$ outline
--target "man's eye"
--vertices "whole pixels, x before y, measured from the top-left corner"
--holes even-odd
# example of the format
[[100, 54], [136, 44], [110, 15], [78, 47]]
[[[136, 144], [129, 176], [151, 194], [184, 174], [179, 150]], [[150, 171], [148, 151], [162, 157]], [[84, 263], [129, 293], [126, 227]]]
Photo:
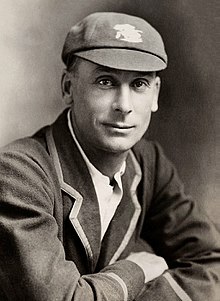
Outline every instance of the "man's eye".
[[138, 80], [134, 82], [133, 85], [137, 90], [144, 90], [148, 87], [150, 86], [148, 82], [146, 81], [140, 80]]
[[111, 80], [107, 79], [102, 79], [101, 81], [100, 79], [98, 83], [102, 86], [104, 86], [108, 87], [113, 86], [113, 82]]

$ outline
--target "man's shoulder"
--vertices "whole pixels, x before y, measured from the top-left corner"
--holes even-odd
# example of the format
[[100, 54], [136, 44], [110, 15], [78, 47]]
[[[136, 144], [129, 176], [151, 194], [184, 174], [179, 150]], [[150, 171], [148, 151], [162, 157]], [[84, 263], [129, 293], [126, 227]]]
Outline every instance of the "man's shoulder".
[[132, 149], [134, 153], [136, 156], [137, 157], [149, 159], [150, 156], [151, 159], [156, 159], [157, 156], [163, 154], [163, 151], [161, 146], [157, 141], [149, 140], [145, 139], [147, 138], [142, 138]]
[[66, 119], [67, 110], [64, 110], [64, 111], [60, 113], [55, 121], [51, 124], [46, 125], [36, 131], [36, 132], [29, 136], [15, 140], [8, 144], [0, 148], [0, 154], [7, 152], [17, 152], [25, 154], [38, 154], [47, 152], [46, 132], [49, 127], [53, 127], [54, 125], [58, 124], [58, 127], [62, 126], [65, 121], [66, 123], [67, 117]]
[[25, 161], [30, 159], [33, 162], [41, 162], [42, 167], [49, 159], [49, 155], [47, 151], [47, 148], [45, 136], [45, 132], [48, 127], [49, 126], [45, 126], [37, 132], [34, 135], [18, 139], [0, 148], [0, 162], [7, 162], [11, 161], [15, 162], [21, 160], [25, 160]]
[[44, 133], [47, 127], [43, 127], [45, 128], [40, 129], [37, 133], [32, 135], [33, 136], [29, 136], [15, 140], [4, 146], [0, 148], [0, 154], [8, 152], [17, 152], [26, 154], [30, 153], [34, 153], [39, 151], [39, 149], [45, 148], [45, 144]]
[[171, 161], [167, 157], [164, 152], [164, 151], [159, 142], [155, 141], [147, 140], [146, 138], [142, 138], [132, 149], [133, 152], [141, 167], [142, 171], [146, 170], [147, 171], [151, 171], [152, 173], [156, 172], [158, 174], [163, 174], [165, 170], [166, 171], [171, 171], [174, 167]]

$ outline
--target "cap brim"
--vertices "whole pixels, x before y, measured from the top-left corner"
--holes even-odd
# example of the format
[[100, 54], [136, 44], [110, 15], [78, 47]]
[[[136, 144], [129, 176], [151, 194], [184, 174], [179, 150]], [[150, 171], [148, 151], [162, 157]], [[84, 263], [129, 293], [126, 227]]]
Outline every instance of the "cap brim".
[[103, 48], [99, 49], [92, 49], [73, 53], [77, 56], [95, 63], [112, 68], [117, 69], [133, 71], [139, 71], [143, 72], [154, 71], [159, 71], [165, 69], [167, 65], [161, 58], [156, 56], [149, 53], [139, 51], [131, 49], [109, 48]]

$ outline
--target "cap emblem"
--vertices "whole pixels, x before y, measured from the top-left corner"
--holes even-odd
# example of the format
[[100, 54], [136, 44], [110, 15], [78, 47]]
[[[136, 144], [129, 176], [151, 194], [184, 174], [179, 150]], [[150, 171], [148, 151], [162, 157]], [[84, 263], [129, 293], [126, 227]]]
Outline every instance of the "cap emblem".
[[114, 28], [117, 32], [115, 37], [120, 40], [133, 43], [139, 43], [143, 42], [142, 38], [141, 33], [143, 33], [143, 31], [135, 29], [135, 26], [133, 26], [129, 24], [116, 24], [114, 27]]

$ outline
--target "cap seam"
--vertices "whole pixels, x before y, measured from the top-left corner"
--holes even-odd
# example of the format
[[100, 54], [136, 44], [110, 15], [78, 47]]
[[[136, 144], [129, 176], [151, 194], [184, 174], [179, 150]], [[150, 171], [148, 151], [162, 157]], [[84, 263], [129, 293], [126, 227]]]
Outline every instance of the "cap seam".
[[99, 20], [99, 18], [97, 18], [95, 25], [93, 28], [91, 35], [90, 33], [89, 43], [91, 41], [94, 33], [97, 26], [97, 24]]

